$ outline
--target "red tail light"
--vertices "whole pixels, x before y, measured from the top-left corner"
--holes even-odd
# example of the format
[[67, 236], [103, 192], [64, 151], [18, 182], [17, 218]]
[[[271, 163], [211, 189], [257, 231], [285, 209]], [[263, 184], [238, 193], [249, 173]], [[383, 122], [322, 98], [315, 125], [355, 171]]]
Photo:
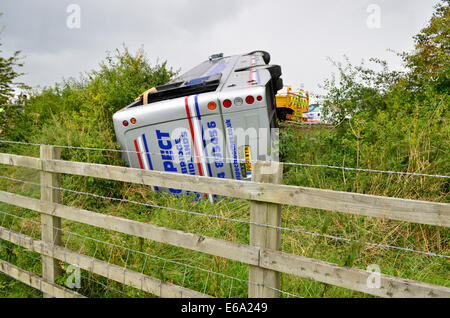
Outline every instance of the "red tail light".
[[227, 108], [231, 107], [232, 103], [231, 100], [227, 99], [223, 101], [223, 105], [226, 109]]
[[252, 96], [247, 96], [246, 99], [245, 98], [247, 104], [253, 104], [254, 102], [254, 97]]
[[129, 125], [128, 121], [124, 120], [123, 122], [123, 126], [127, 127]]
[[262, 96], [257, 96], [257, 100], [260, 101], [262, 101]]

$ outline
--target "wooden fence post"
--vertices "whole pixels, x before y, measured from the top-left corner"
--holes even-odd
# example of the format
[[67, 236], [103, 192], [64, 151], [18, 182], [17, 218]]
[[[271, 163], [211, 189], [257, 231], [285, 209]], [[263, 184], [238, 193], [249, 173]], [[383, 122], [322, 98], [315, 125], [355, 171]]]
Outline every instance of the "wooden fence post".
[[[40, 172], [41, 188], [41, 200], [60, 203], [60, 190], [49, 188], [49, 186], [54, 187], [60, 187], [60, 174], [42, 171]], [[51, 215], [41, 214], [42, 236], [42, 240], [56, 245], [61, 245], [61, 218], [52, 216]], [[51, 257], [42, 255], [42, 276], [44, 280], [50, 283], [54, 283], [57, 276], [61, 274], [61, 269], [58, 265], [58, 261]], [[40, 159], [44, 160], [47, 159], [60, 159], [61, 149], [51, 146], [41, 145], [40, 150]], [[49, 294], [44, 293], [43, 297], [48, 298], [53, 297]]]
[[[272, 270], [265, 269], [255, 266], [250, 265], [249, 270], [249, 279], [248, 292], [248, 298], [278, 298], [280, 286], [280, 273]], [[257, 201], [252, 201], [250, 208], [250, 218], [251, 222], [276, 226], [281, 226], [281, 205], [277, 204]], [[281, 238], [281, 230], [252, 224], [250, 226], [250, 245], [276, 250], [280, 250]], [[252, 174], [252, 181], [266, 183], [273, 183], [278, 184], [282, 183], [282, 164], [275, 162], [255, 162]]]

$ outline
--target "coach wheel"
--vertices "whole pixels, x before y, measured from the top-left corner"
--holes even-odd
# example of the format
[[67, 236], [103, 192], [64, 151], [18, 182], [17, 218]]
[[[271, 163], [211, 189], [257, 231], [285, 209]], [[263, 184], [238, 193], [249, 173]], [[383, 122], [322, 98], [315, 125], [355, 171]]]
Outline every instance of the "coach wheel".
[[282, 121], [284, 121], [288, 119], [288, 115], [291, 115], [292, 117], [293, 111], [292, 109], [282, 108], [277, 108], [276, 111], [277, 118]]

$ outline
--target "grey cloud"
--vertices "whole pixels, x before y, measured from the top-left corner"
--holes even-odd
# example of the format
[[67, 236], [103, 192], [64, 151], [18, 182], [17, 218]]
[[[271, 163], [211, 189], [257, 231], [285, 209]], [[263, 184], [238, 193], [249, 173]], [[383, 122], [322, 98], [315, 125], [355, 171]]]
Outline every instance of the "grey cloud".
[[[96, 66], [105, 55], [105, 51], [119, 47], [124, 43], [134, 51], [142, 45], [153, 62], [158, 58], [167, 60], [175, 68], [188, 69], [203, 60], [212, 53], [223, 52], [227, 54], [243, 53], [250, 50], [264, 49], [270, 52], [274, 63], [282, 65], [285, 82], [298, 87], [303, 82], [306, 89], [316, 90], [318, 84], [334, 70], [326, 60], [328, 56], [338, 59], [345, 53], [355, 62], [375, 56], [386, 59], [395, 67], [401, 67], [399, 59], [386, 51], [389, 47], [398, 51], [410, 50], [413, 46], [412, 36], [422, 28], [430, 17], [435, 0], [346, 0], [298, 1], [244, 0], [218, 1], [214, 0], [122, 1], [117, 0], [105, 1], [70, 0], [55, 1], [47, 0], [35, 1], [16, 0], [3, 2], [1, 10], [4, 14], [0, 21], [6, 28], [1, 35], [3, 54], [19, 49], [26, 55], [25, 71], [29, 74], [22, 79], [33, 85], [49, 85], [64, 77], [75, 76]], [[382, 29], [370, 30], [366, 27], [367, 6], [373, 3], [380, 5], [382, 12]], [[81, 29], [70, 29], [66, 27], [67, 7], [71, 2], [81, 6]]]
[[[3, 37], [5, 41], [10, 41], [19, 47], [30, 52], [54, 51], [65, 50], [69, 48], [88, 47], [98, 44], [105, 45], [117, 39], [121, 42], [139, 35], [143, 41], [156, 41], [162, 37], [171, 36], [176, 32], [183, 30], [196, 35], [207, 31], [210, 27], [224, 19], [232, 18], [239, 5], [237, 0], [221, 2], [203, 0], [191, 1], [91, 1], [53, 1], [49, 0], [39, 1], [16, 0], [5, 3], [1, 10], [5, 13], [2, 22], [8, 28]], [[81, 8], [82, 28], [78, 30], [66, 28], [66, 20], [69, 15], [66, 11], [67, 6], [72, 3], [78, 4]]]

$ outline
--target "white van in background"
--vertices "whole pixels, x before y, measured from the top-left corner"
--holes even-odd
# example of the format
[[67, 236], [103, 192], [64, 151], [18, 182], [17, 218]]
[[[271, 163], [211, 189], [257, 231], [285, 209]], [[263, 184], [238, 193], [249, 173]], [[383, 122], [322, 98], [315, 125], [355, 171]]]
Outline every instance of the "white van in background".
[[323, 119], [323, 116], [322, 107], [317, 103], [313, 104], [309, 104], [309, 112], [305, 113], [303, 113], [303, 121], [306, 123], [315, 124], [326, 123], [326, 120]]

